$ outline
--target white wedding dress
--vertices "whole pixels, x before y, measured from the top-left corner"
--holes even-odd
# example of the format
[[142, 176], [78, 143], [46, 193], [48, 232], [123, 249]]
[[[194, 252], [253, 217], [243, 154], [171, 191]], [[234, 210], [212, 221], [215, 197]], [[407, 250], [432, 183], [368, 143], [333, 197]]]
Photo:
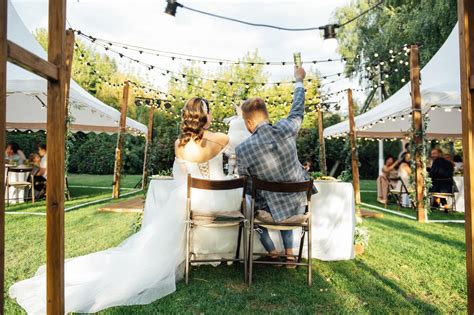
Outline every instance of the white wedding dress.
[[[182, 276], [184, 255], [185, 229], [186, 180], [188, 172], [194, 177], [218, 180], [226, 179], [223, 169], [223, 156], [222, 152], [205, 163], [193, 163], [176, 159], [173, 170], [174, 179], [166, 189], [154, 190], [152, 184], [147, 194], [142, 229], [114, 248], [67, 260], [65, 264], [65, 312], [96, 312], [113, 306], [143, 304], [148, 304], [175, 291], [177, 282]], [[192, 237], [196, 252], [223, 257], [231, 257], [235, 255], [237, 232], [236, 227], [214, 229], [198, 227]], [[30, 314], [46, 314], [46, 293], [45, 266], [39, 269], [34, 277], [15, 283], [10, 289], [10, 295]], [[242, 190], [210, 192], [212, 191], [192, 190], [192, 209], [204, 212], [219, 212], [240, 210]]]

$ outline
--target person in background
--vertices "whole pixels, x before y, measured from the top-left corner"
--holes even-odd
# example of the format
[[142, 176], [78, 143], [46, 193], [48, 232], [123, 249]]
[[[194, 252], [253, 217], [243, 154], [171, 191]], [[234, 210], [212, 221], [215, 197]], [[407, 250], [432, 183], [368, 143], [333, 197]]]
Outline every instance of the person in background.
[[[429, 175], [432, 180], [431, 192], [447, 193], [451, 193], [453, 189], [453, 184], [454, 166], [453, 162], [447, 160], [442, 156], [444, 156], [442, 150], [438, 148], [431, 149], [431, 156], [432, 164], [429, 170]], [[433, 203], [433, 207], [438, 207], [440, 202], [444, 208], [448, 207], [446, 198], [436, 198]]]
[[445, 153], [444, 155], [444, 159], [452, 163], [454, 167], [454, 163], [452, 155], [449, 153]]
[[11, 162], [13, 161], [18, 164], [23, 164], [23, 163], [26, 159], [25, 155], [16, 142], [11, 142], [6, 146], [5, 153], [5, 158], [9, 160]]
[[390, 185], [390, 179], [393, 178], [398, 177], [397, 170], [397, 166], [399, 165], [399, 161], [395, 161], [395, 159], [392, 155], [388, 155], [385, 159], [384, 165], [382, 169], [382, 172], [377, 179], [377, 201], [380, 203], [385, 204], [387, 203], [388, 193]]
[[463, 169], [463, 161], [461, 155], [457, 154], [458, 155], [455, 155], [453, 159], [454, 165], [455, 173], [462, 173]]
[[46, 144], [41, 144], [38, 148], [38, 153], [40, 157], [39, 168], [34, 176], [35, 193], [37, 194], [37, 198], [39, 198], [43, 197], [46, 191], [47, 168], [47, 149]]
[[402, 194], [402, 203], [401, 201], [403, 207], [411, 207], [411, 202], [410, 197], [408, 193], [411, 189], [410, 181], [410, 177], [412, 173], [411, 168], [411, 154], [408, 152], [404, 152], [401, 156], [398, 166], [397, 171], [398, 169], [398, 176], [400, 179], [397, 184], [396, 190], [403, 191], [401, 185], [404, 185], [408, 191]]
[[40, 168], [41, 159], [40, 155], [36, 153], [32, 153], [31, 155], [30, 153], [29, 160], [30, 164], [33, 168], [32, 173], [32, 175], [36, 175]]
[[303, 165], [304, 170], [309, 173], [311, 171], [312, 167], [312, 163], [310, 161], [306, 161]]
[[410, 151], [410, 143], [408, 142], [404, 145], [404, 149], [399, 153], [398, 160], [401, 161], [402, 159], [402, 157], [405, 153]]

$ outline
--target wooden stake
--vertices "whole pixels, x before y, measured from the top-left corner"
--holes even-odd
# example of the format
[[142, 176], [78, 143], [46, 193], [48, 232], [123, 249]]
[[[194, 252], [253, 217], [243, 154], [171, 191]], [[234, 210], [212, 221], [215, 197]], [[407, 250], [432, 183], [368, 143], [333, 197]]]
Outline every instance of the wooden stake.
[[[5, 149], [6, 127], [6, 107], [7, 105], [6, 101], [7, 67], [7, 60], [8, 56], [7, 47], [7, 20], [8, 0], [0, 0], [0, 147]], [[5, 171], [3, 168], [0, 172], [0, 193], [0, 295], [0, 314], [3, 314], [4, 306], [4, 284], [5, 276], [4, 278], [5, 264], [5, 197], [5, 185], [2, 184], [5, 183]], [[5, 156], [2, 152], [0, 155], [0, 165], [5, 165]]]
[[417, 215], [417, 220], [420, 222], [426, 222], [427, 218], [424, 202], [424, 195], [425, 183], [423, 175], [422, 149], [424, 145], [424, 140], [422, 136], [423, 128], [423, 117], [421, 109], [420, 77], [419, 50], [417, 45], [410, 45], [410, 75], [411, 87], [412, 109], [412, 114], [413, 128], [414, 132], [413, 137], [415, 145], [415, 157], [414, 155], [415, 171], [414, 177], [415, 183], [415, 203]]
[[458, 12], [460, 43], [461, 104], [462, 108], [463, 154], [464, 178], [465, 219], [466, 255], [467, 285], [468, 314], [474, 314], [474, 235], [473, 231], [474, 223], [474, 3], [470, 0], [458, 0]]
[[353, 181], [353, 185], [356, 205], [359, 205], [361, 203], [360, 190], [359, 173], [357, 152], [356, 143], [356, 134], [354, 116], [354, 107], [352, 94], [352, 90], [348, 88], [347, 92], [348, 102], [348, 106], [350, 129], [350, 135], [351, 157], [352, 175]]
[[66, 0], [49, 0], [49, 12], [48, 61], [52, 63], [58, 67], [58, 81], [48, 81], [47, 112], [47, 141], [48, 149], [47, 172], [46, 225], [46, 238], [47, 260], [46, 264], [47, 292], [47, 314], [64, 314], [64, 176], [65, 140], [66, 126], [65, 122], [66, 114], [66, 91], [68, 79], [66, 75], [65, 53], [66, 47], [65, 25], [66, 21]]
[[152, 143], [153, 129], [154, 107], [150, 105], [149, 109], [148, 122], [148, 131], [147, 138], [145, 146], [144, 158], [143, 171], [142, 184], [142, 188], [143, 190], [147, 188], [148, 182], [148, 170], [149, 156], [148, 158], [149, 152], [149, 147]]
[[128, 102], [129, 88], [129, 81], [126, 81], [124, 84], [121, 108], [120, 127], [118, 135], [115, 159], [114, 176], [113, 189], [112, 198], [120, 198], [120, 185], [122, 166], [122, 150], [124, 138], [126, 130], [126, 123]]
[[325, 148], [325, 142], [323, 134], [324, 130], [323, 121], [323, 113], [321, 109], [319, 109], [318, 112], [318, 124], [319, 142], [320, 148], [319, 146], [319, 151], [320, 165], [321, 171], [326, 177], [327, 173], [326, 157]]

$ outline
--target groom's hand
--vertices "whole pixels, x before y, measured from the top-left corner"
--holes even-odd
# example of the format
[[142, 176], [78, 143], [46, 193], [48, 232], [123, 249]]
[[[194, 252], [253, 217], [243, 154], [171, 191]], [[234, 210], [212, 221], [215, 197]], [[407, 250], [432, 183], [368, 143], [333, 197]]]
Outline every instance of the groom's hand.
[[303, 67], [297, 67], [296, 69], [295, 67], [294, 75], [297, 82], [302, 82], [304, 79], [306, 75], [306, 73]]

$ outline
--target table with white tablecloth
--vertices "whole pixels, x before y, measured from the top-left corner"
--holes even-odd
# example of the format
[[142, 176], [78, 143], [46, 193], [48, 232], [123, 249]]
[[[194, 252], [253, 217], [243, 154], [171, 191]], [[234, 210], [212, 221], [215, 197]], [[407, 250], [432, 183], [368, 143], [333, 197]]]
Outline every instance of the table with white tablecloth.
[[[354, 259], [353, 245], [354, 233], [356, 220], [355, 217], [355, 205], [353, 188], [351, 183], [338, 182], [334, 181], [315, 181], [315, 185], [318, 190], [317, 194], [313, 195], [311, 203], [313, 235], [312, 254], [313, 258], [326, 261], [343, 260]], [[168, 180], [152, 179], [149, 186], [148, 195], [153, 194], [155, 199], [160, 200], [164, 200], [171, 188], [177, 185], [174, 180]], [[277, 248], [282, 248], [282, 242], [278, 232], [271, 230], [271, 236]], [[301, 230], [295, 230], [294, 234], [295, 248], [297, 248], [301, 233]], [[257, 236], [255, 239], [255, 252], [262, 252], [263, 248]], [[145, 217], [148, 215], [145, 210]], [[217, 229], [215, 233], [220, 233]], [[164, 198], [156, 198], [159, 196]]]

